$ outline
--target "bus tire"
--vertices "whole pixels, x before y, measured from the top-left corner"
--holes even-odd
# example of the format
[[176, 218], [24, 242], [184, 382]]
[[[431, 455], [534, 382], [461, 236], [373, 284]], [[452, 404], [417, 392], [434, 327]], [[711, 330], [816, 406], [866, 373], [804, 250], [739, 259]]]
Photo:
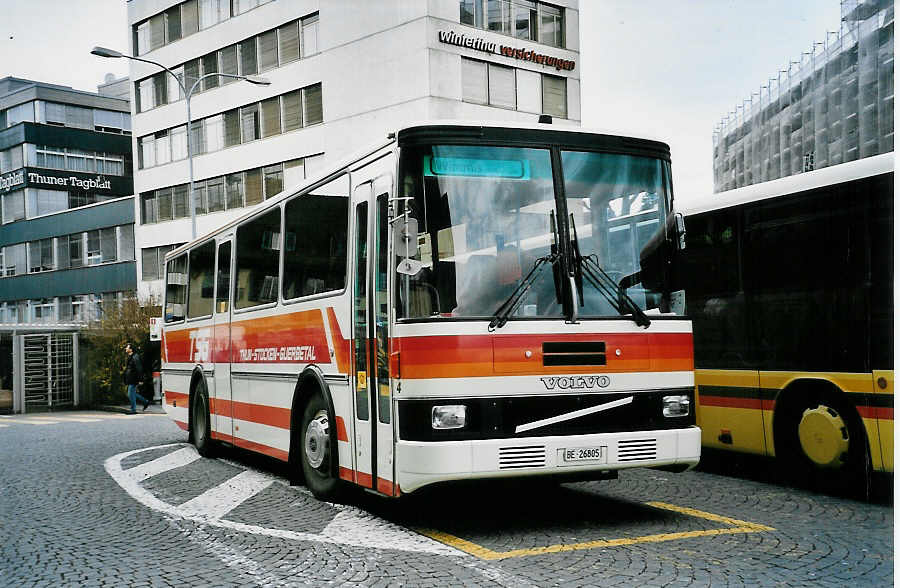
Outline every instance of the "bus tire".
[[211, 437], [209, 401], [208, 393], [206, 387], [205, 382], [201, 379], [197, 384], [193, 393], [191, 403], [191, 436], [198, 453], [204, 457], [213, 457], [215, 450], [215, 444]]
[[871, 461], [865, 430], [857, 412], [840, 391], [817, 386], [812, 386], [798, 391], [795, 398], [788, 397], [784, 405], [776, 408], [777, 421], [775, 434], [776, 455], [782, 470], [790, 481], [819, 490], [868, 496], [870, 487]]
[[307, 488], [320, 500], [334, 501], [340, 496], [341, 482], [334, 474], [337, 447], [332, 443], [334, 426], [323, 397], [318, 392], [309, 396], [304, 408], [300, 432], [300, 461]]

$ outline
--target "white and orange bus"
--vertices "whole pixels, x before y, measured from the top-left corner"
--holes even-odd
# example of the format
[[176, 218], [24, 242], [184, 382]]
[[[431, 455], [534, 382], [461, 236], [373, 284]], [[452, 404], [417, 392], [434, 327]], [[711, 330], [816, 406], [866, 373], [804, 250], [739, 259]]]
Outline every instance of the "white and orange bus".
[[162, 350], [164, 407], [204, 455], [220, 443], [253, 450], [291, 463], [318, 497], [331, 497], [349, 483], [392, 497], [440, 481], [519, 476], [614, 477], [618, 469], [643, 466], [688, 470], [700, 460], [700, 432], [695, 422], [691, 323], [676, 312], [680, 293], [668, 291], [668, 265], [684, 233], [673, 213], [669, 147], [661, 142], [534, 125], [517, 127], [446, 123], [404, 127], [373, 149], [259, 205], [242, 218], [167, 254]]

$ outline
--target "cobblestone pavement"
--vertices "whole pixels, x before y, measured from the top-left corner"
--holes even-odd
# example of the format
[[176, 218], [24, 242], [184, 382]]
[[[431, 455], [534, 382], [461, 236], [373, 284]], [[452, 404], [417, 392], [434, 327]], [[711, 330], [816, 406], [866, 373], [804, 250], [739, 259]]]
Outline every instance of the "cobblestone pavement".
[[618, 480], [558, 485], [529, 483], [463, 484], [426, 489], [398, 502], [356, 493], [344, 505], [318, 502], [301, 486], [289, 486], [284, 465], [241, 452], [227, 451], [218, 459], [201, 459], [186, 442], [186, 434], [163, 416], [75, 412], [0, 419], [0, 477], [0, 586], [335, 585], [386, 586], [885, 586], [893, 584], [893, 510], [890, 497], [871, 503], [817, 494], [771, 483], [765, 475], [750, 479], [700, 471], [677, 474], [648, 470], [626, 470]]

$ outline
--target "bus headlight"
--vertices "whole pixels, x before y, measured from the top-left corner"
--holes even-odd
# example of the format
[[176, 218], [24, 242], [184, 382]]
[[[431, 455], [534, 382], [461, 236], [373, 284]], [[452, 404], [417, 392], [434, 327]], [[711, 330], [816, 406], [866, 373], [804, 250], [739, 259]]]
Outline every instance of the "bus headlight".
[[687, 395], [669, 395], [667, 396], [663, 396], [662, 403], [662, 412], [665, 417], [682, 417], [690, 414], [690, 397]]
[[440, 406], [433, 406], [431, 422], [433, 429], [438, 430], [463, 428], [466, 423], [466, 405], [442, 405]]

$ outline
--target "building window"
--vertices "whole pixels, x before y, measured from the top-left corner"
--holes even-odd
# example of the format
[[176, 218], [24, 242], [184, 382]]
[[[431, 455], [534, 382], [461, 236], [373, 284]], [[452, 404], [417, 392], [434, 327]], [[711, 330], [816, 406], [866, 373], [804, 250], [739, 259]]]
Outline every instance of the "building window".
[[564, 47], [564, 10], [557, 6], [531, 0], [459, 0], [460, 23], [526, 40], [530, 40], [557, 47]]
[[[303, 180], [309, 170], [315, 168], [323, 158], [322, 154], [303, 158], [299, 158], [261, 168], [257, 168], [194, 182], [194, 195], [197, 215], [255, 205], [283, 191], [286, 185], [291, 186]], [[150, 224], [188, 217], [188, 184], [182, 184], [177, 186], [164, 188], [141, 194], [141, 224]]]
[[[218, 63], [218, 55], [215, 51], [202, 57], [201, 61], [202, 67], [202, 75], [215, 74], [219, 72]], [[204, 78], [202, 82], [202, 88], [204, 91], [220, 86], [220, 77], [216, 75], [212, 75]]]
[[278, 165], [266, 167], [263, 171], [264, 178], [265, 196], [266, 199], [270, 198], [283, 190], [283, 176], [282, 165], [278, 163]]
[[462, 97], [463, 101], [479, 104], [488, 104], [487, 63], [466, 58], [462, 58], [461, 68], [462, 80]]
[[323, 119], [322, 92], [322, 88], [321, 84], [315, 84], [302, 89], [303, 96], [304, 124], [306, 126], [322, 123]]
[[241, 119], [242, 141], [244, 143], [256, 140], [260, 138], [260, 125], [258, 104], [253, 104], [241, 108]]
[[489, 64], [488, 71], [488, 85], [489, 89], [488, 93], [489, 103], [493, 106], [516, 109], [516, 73], [514, 68], [506, 67], [493, 64]]
[[463, 57], [461, 65], [462, 83], [462, 99], [466, 102], [509, 108], [527, 112], [539, 112], [562, 118], [567, 118], [567, 78], [525, 70], [521, 70], [474, 60]]
[[[239, 74], [238, 62], [238, 45], [232, 45], [222, 49], [219, 51], [221, 63], [221, 73], [226, 74], [235, 75], [235, 76]], [[224, 85], [237, 81], [235, 78], [227, 77], [222, 77], [220, 82]]]
[[271, 30], [258, 36], [259, 42], [259, 68], [262, 73], [278, 66], [276, 30]]
[[55, 269], [53, 249], [53, 238], [46, 238], [36, 241], [32, 241], [28, 243], [28, 263], [29, 273], [36, 273]]
[[240, 63], [241, 75], [252, 75], [258, 73], [256, 36], [240, 43]]
[[281, 113], [280, 98], [277, 96], [261, 102], [262, 120], [262, 136], [265, 138], [282, 133], [281, 124]]
[[164, 275], [164, 256], [170, 251], [180, 246], [180, 244], [174, 244], [141, 249], [141, 262], [142, 260], [141, 279], [144, 281], [150, 281], [162, 279]]
[[22, 168], [24, 166], [23, 149], [22, 145], [18, 145], [5, 150], [0, 151], [0, 173], [4, 173]]
[[302, 53], [304, 57], [310, 56], [319, 52], [318, 41], [319, 15], [316, 13], [301, 20], [302, 36]]
[[278, 35], [280, 62], [281, 65], [300, 59], [300, 31], [297, 20], [284, 25], [278, 29]]
[[543, 74], [542, 79], [543, 113], [562, 118], [567, 118], [567, 103], [566, 78]]

